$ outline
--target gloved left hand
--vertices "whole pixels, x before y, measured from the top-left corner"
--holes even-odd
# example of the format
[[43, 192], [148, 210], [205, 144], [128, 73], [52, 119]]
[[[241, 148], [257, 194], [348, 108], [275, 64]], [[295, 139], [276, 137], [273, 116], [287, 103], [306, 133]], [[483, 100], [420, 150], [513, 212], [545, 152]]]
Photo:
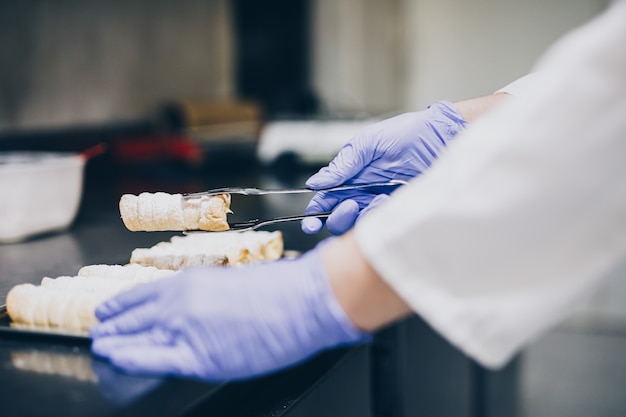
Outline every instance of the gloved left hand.
[[119, 368], [134, 373], [181, 376], [213, 381], [250, 377], [270, 372], [298, 362], [325, 348], [357, 342], [368, 337], [353, 325], [335, 297], [323, 266], [319, 247], [295, 260], [287, 260], [239, 268], [216, 267], [191, 270], [165, 280], [143, 285], [117, 296], [98, 307], [95, 314], [101, 322], [92, 328], [93, 352], [108, 359]]
[[[407, 181], [427, 170], [447, 145], [468, 123], [452, 102], [440, 101], [430, 106], [424, 111], [407, 113], [382, 121], [364, 129], [352, 138], [340, 151], [330, 164], [308, 179], [306, 183], [310, 188], [320, 190], [343, 184], [374, 183], [395, 180]], [[364, 214], [366, 207], [369, 211], [386, 198], [378, 197], [392, 192], [393, 187], [385, 187], [380, 189], [370, 188], [349, 191], [319, 192], [312, 198], [304, 213], [318, 213], [332, 211], [326, 222], [327, 229], [334, 234], [341, 234], [350, 229], [358, 218]], [[322, 222], [318, 218], [310, 217], [302, 220], [302, 230], [306, 233], [318, 233], [322, 228]]]

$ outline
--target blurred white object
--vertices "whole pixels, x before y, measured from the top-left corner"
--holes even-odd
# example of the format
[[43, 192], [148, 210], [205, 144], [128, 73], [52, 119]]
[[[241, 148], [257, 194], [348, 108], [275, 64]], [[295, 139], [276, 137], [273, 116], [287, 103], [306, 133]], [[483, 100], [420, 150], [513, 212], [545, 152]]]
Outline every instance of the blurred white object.
[[73, 154], [34, 152], [0, 152], [0, 243], [16, 242], [40, 233], [65, 229], [71, 224], [77, 213], [81, 198], [85, 160], [84, 156]]
[[271, 163], [283, 154], [295, 154], [303, 163], [327, 163], [332, 159], [346, 142], [360, 130], [380, 120], [378, 119], [361, 120], [291, 121], [277, 121], [268, 123], [262, 130], [259, 143], [258, 156], [263, 163]]

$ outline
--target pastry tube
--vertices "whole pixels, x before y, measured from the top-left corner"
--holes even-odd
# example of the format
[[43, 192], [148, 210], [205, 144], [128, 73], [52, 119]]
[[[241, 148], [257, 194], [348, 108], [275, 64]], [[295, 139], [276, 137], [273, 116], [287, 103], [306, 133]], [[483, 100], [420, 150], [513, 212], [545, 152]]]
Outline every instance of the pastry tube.
[[108, 265], [103, 264], [99, 265], [90, 265], [82, 267], [78, 272], [78, 277], [97, 277], [106, 278], [112, 280], [128, 280], [139, 283], [149, 282], [158, 279], [166, 278], [175, 274], [175, 271], [164, 269], [159, 269], [153, 266], [145, 266], [137, 264], [117, 265]]
[[91, 326], [97, 322], [94, 312], [97, 305], [106, 299], [106, 295], [91, 293], [74, 289], [70, 290], [61, 290], [53, 288], [37, 286], [30, 284], [23, 284], [13, 287], [8, 293], [6, 302], [9, 315], [13, 323], [19, 327], [27, 327], [61, 329], [70, 331], [87, 332]]
[[46, 329], [56, 329], [67, 331], [86, 332], [96, 321], [94, 312], [97, 305], [103, 301], [119, 293], [130, 289], [137, 285], [172, 276], [176, 272], [138, 265], [92, 265], [81, 268], [78, 276], [63, 276], [56, 278], [43, 277], [40, 287], [29, 284], [24, 284], [13, 287], [7, 296], [7, 310], [14, 326], [19, 327]]
[[44, 277], [41, 282], [41, 287], [46, 287], [55, 289], [72, 291], [73, 290], [78, 290], [90, 293], [112, 296], [116, 294], [127, 290], [141, 283], [130, 279], [123, 280], [119, 280], [96, 276], [92, 277], [75, 277], [63, 276], [55, 278]]
[[138, 195], [126, 194], [121, 197], [119, 204], [121, 217], [126, 227], [131, 231], [181, 231], [188, 230], [221, 231], [228, 230], [227, 214], [230, 213], [230, 205], [231, 199], [230, 194], [224, 194], [186, 199], [180, 194], [170, 194], [159, 192], [155, 193], [142, 193]]
[[284, 253], [284, 244], [283, 240], [281, 236], [275, 236], [266, 243], [266, 244], [262, 246], [261, 251], [261, 255], [262, 259], [267, 261], [280, 259]]
[[205, 266], [224, 266], [228, 264], [228, 257], [225, 255], [197, 253], [191, 253], [187, 254], [181, 253], [169, 253], [165, 251], [154, 253], [151, 248], [139, 248], [134, 250], [131, 255], [131, 263], [139, 265], [152, 266], [157, 268], [175, 271], [186, 268]]
[[186, 236], [173, 236], [169, 242], [161, 242], [149, 248], [138, 248], [132, 251], [130, 262], [136, 264], [174, 270], [191, 267], [214, 265], [238, 265], [252, 262], [276, 260], [283, 255], [283, 240], [281, 232], [249, 231], [247, 232], [229, 232], [216, 234], [202, 233], [193, 233]]
[[48, 313], [50, 302], [52, 297], [44, 297], [39, 298], [37, 303], [34, 303], [34, 307], [32, 317], [32, 323], [27, 324], [33, 324], [36, 326], [45, 327], [49, 326]]

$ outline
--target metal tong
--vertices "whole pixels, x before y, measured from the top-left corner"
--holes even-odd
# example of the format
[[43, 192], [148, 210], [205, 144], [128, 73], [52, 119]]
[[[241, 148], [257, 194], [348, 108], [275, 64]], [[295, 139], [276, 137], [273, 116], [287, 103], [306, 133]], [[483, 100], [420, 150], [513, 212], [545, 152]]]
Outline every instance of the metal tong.
[[213, 189], [202, 192], [183, 194], [183, 199], [189, 199], [222, 194], [237, 194], [251, 196], [255, 196], [275, 194], [293, 194], [319, 192], [344, 191], [348, 190], [368, 188], [373, 187], [396, 186], [407, 184], [407, 181], [393, 179], [385, 182], [342, 185], [325, 189], [320, 189], [316, 190], [309, 188], [266, 189], [262, 189], [251, 187], [228, 187]]
[[[326, 192], [341, 191], [359, 189], [374, 187], [397, 186], [407, 184], [407, 182], [402, 180], [390, 180], [385, 182], [343, 185], [325, 189], [315, 190], [308, 188], [274, 189], [261, 189], [250, 187], [229, 187], [214, 189], [203, 192], [184, 194], [183, 198], [188, 199], [228, 193], [231, 194], [239, 194], [248, 196], [253, 195], [257, 196], [261, 195], [280, 194], [293, 194], [317, 192]], [[243, 222], [233, 223], [229, 224], [231, 231], [248, 231], [257, 229], [272, 224], [300, 220], [310, 217], [318, 217], [327, 218], [332, 212], [323, 212], [321, 213], [303, 214], [263, 220], [255, 219]]]
[[229, 223], [230, 229], [225, 231], [237, 231], [239, 232], [255, 230], [268, 225], [285, 222], [301, 220], [305, 218], [312, 217], [325, 218], [329, 216], [332, 212], [323, 212], [321, 213], [305, 214], [281, 217], [270, 219], [265, 220], [255, 219], [243, 222], [233, 223]]

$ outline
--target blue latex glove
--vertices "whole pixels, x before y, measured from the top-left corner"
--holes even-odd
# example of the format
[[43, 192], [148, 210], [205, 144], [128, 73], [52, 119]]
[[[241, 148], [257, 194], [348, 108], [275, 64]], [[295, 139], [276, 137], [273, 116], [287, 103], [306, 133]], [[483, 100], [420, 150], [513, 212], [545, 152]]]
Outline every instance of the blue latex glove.
[[[362, 130], [344, 146], [330, 164], [308, 179], [307, 186], [314, 189], [330, 188], [342, 184], [381, 182], [396, 179], [408, 181], [428, 169], [450, 140], [466, 127], [467, 123], [453, 105], [446, 101], [440, 101], [430, 106], [424, 111], [407, 113], [382, 121]], [[333, 211], [326, 221], [327, 229], [334, 234], [343, 234], [353, 226], [363, 209], [369, 206], [373, 199], [381, 193], [391, 194], [393, 187], [332, 192], [319, 192], [313, 197], [305, 211], [306, 214]], [[302, 221], [302, 230], [306, 233], [318, 233], [323, 226], [319, 218], [307, 218]]]
[[216, 267], [190, 270], [179, 276], [140, 286], [109, 300], [97, 308], [96, 316], [102, 321], [91, 330], [93, 340], [92, 349], [95, 354], [108, 358], [115, 366], [132, 373], [180, 376], [212, 381], [250, 377], [276, 370], [300, 361], [325, 348], [358, 342], [368, 336], [354, 327], [335, 297], [322, 264], [319, 247], [295, 260], [287, 260], [239, 268]]

